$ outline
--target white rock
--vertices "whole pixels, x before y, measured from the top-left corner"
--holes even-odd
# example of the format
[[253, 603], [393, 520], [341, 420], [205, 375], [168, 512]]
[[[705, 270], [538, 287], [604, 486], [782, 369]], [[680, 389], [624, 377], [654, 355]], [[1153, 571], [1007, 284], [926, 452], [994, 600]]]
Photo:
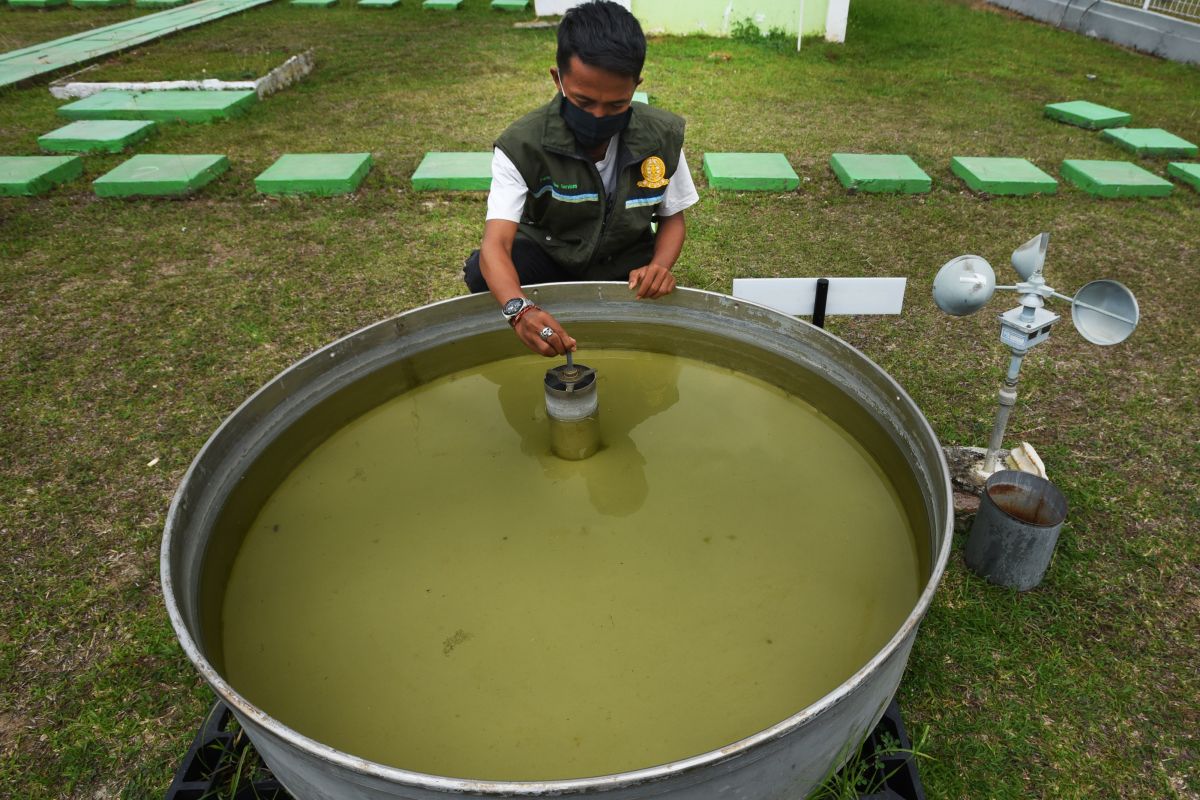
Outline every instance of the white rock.
[[1005, 460], [1008, 468], [1047, 478], [1045, 467], [1043, 462], [1032, 445], [1027, 442], [1023, 442], [1011, 450]]

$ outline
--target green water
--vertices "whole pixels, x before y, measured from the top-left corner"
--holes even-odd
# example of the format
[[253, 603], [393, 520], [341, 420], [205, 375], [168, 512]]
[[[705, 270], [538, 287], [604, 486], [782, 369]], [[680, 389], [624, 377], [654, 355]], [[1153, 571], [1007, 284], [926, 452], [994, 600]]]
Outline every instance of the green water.
[[756, 379], [687, 359], [622, 351], [590, 351], [586, 362], [598, 369], [603, 449], [582, 462], [552, 456], [541, 381], [548, 362], [535, 356], [510, 359], [436, 381], [382, 405], [336, 433], [296, 468], [261, 510], [238, 555], [224, 596], [223, 635], [226, 677], [249, 699], [297, 731], [344, 751], [391, 766], [455, 777], [495, 780], [540, 780], [594, 776], [645, 767], [712, 750], [770, 726], [817, 700], [859, 669], [895, 632], [914, 605], [921, 585], [916, 547], [896, 494], [862, 447], [806, 404]]

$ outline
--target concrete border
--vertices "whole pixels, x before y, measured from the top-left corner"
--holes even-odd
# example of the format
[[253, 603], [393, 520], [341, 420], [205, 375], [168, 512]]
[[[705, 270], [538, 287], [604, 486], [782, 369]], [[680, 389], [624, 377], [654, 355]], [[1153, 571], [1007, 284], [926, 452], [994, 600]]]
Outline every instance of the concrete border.
[[147, 91], [190, 90], [254, 90], [261, 99], [302, 80], [311, 72], [315, 64], [312, 49], [293, 56], [264, 76], [252, 81], [224, 81], [212, 79], [144, 82], [84, 82], [70, 81], [71, 76], [51, 83], [48, 90], [57, 99], [81, 99], [106, 90], [116, 90], [140, 92]]
[[1111, 42], [1177, 62], [1200, 64], [1200, 24], [1138, 8], [1100, 0], [987, 0], [990, 3], [1055, 26]]

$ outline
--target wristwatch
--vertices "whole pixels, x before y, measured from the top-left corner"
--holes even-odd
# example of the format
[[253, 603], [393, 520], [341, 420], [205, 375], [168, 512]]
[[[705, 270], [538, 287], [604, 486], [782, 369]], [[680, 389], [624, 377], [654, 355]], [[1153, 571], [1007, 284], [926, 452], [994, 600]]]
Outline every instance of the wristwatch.
[[508, 300], [502, 308], [502, 313], [505, 319], [511, 326], [514, 325], [517, 318], [525, 309], [534, 305], [532, 301], [524, 297], [519, 297]]

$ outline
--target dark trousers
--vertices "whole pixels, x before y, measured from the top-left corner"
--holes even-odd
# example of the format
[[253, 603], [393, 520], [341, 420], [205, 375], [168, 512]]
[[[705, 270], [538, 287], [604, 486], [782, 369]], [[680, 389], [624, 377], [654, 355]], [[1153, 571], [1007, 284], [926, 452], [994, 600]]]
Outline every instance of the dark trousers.
[[[522, 237], [515, 237], [512, 249], [512, 258], [521, 285], [570, 281], [579, 279], [566, 271], [555, 262], [534, 242]], [[465, 262], [463, 275], [464, 281], [471, 292], [476, 293], [487, 291], [488, 287], [481, 273], [480, 264], [480, 251], [475, 249]]]

